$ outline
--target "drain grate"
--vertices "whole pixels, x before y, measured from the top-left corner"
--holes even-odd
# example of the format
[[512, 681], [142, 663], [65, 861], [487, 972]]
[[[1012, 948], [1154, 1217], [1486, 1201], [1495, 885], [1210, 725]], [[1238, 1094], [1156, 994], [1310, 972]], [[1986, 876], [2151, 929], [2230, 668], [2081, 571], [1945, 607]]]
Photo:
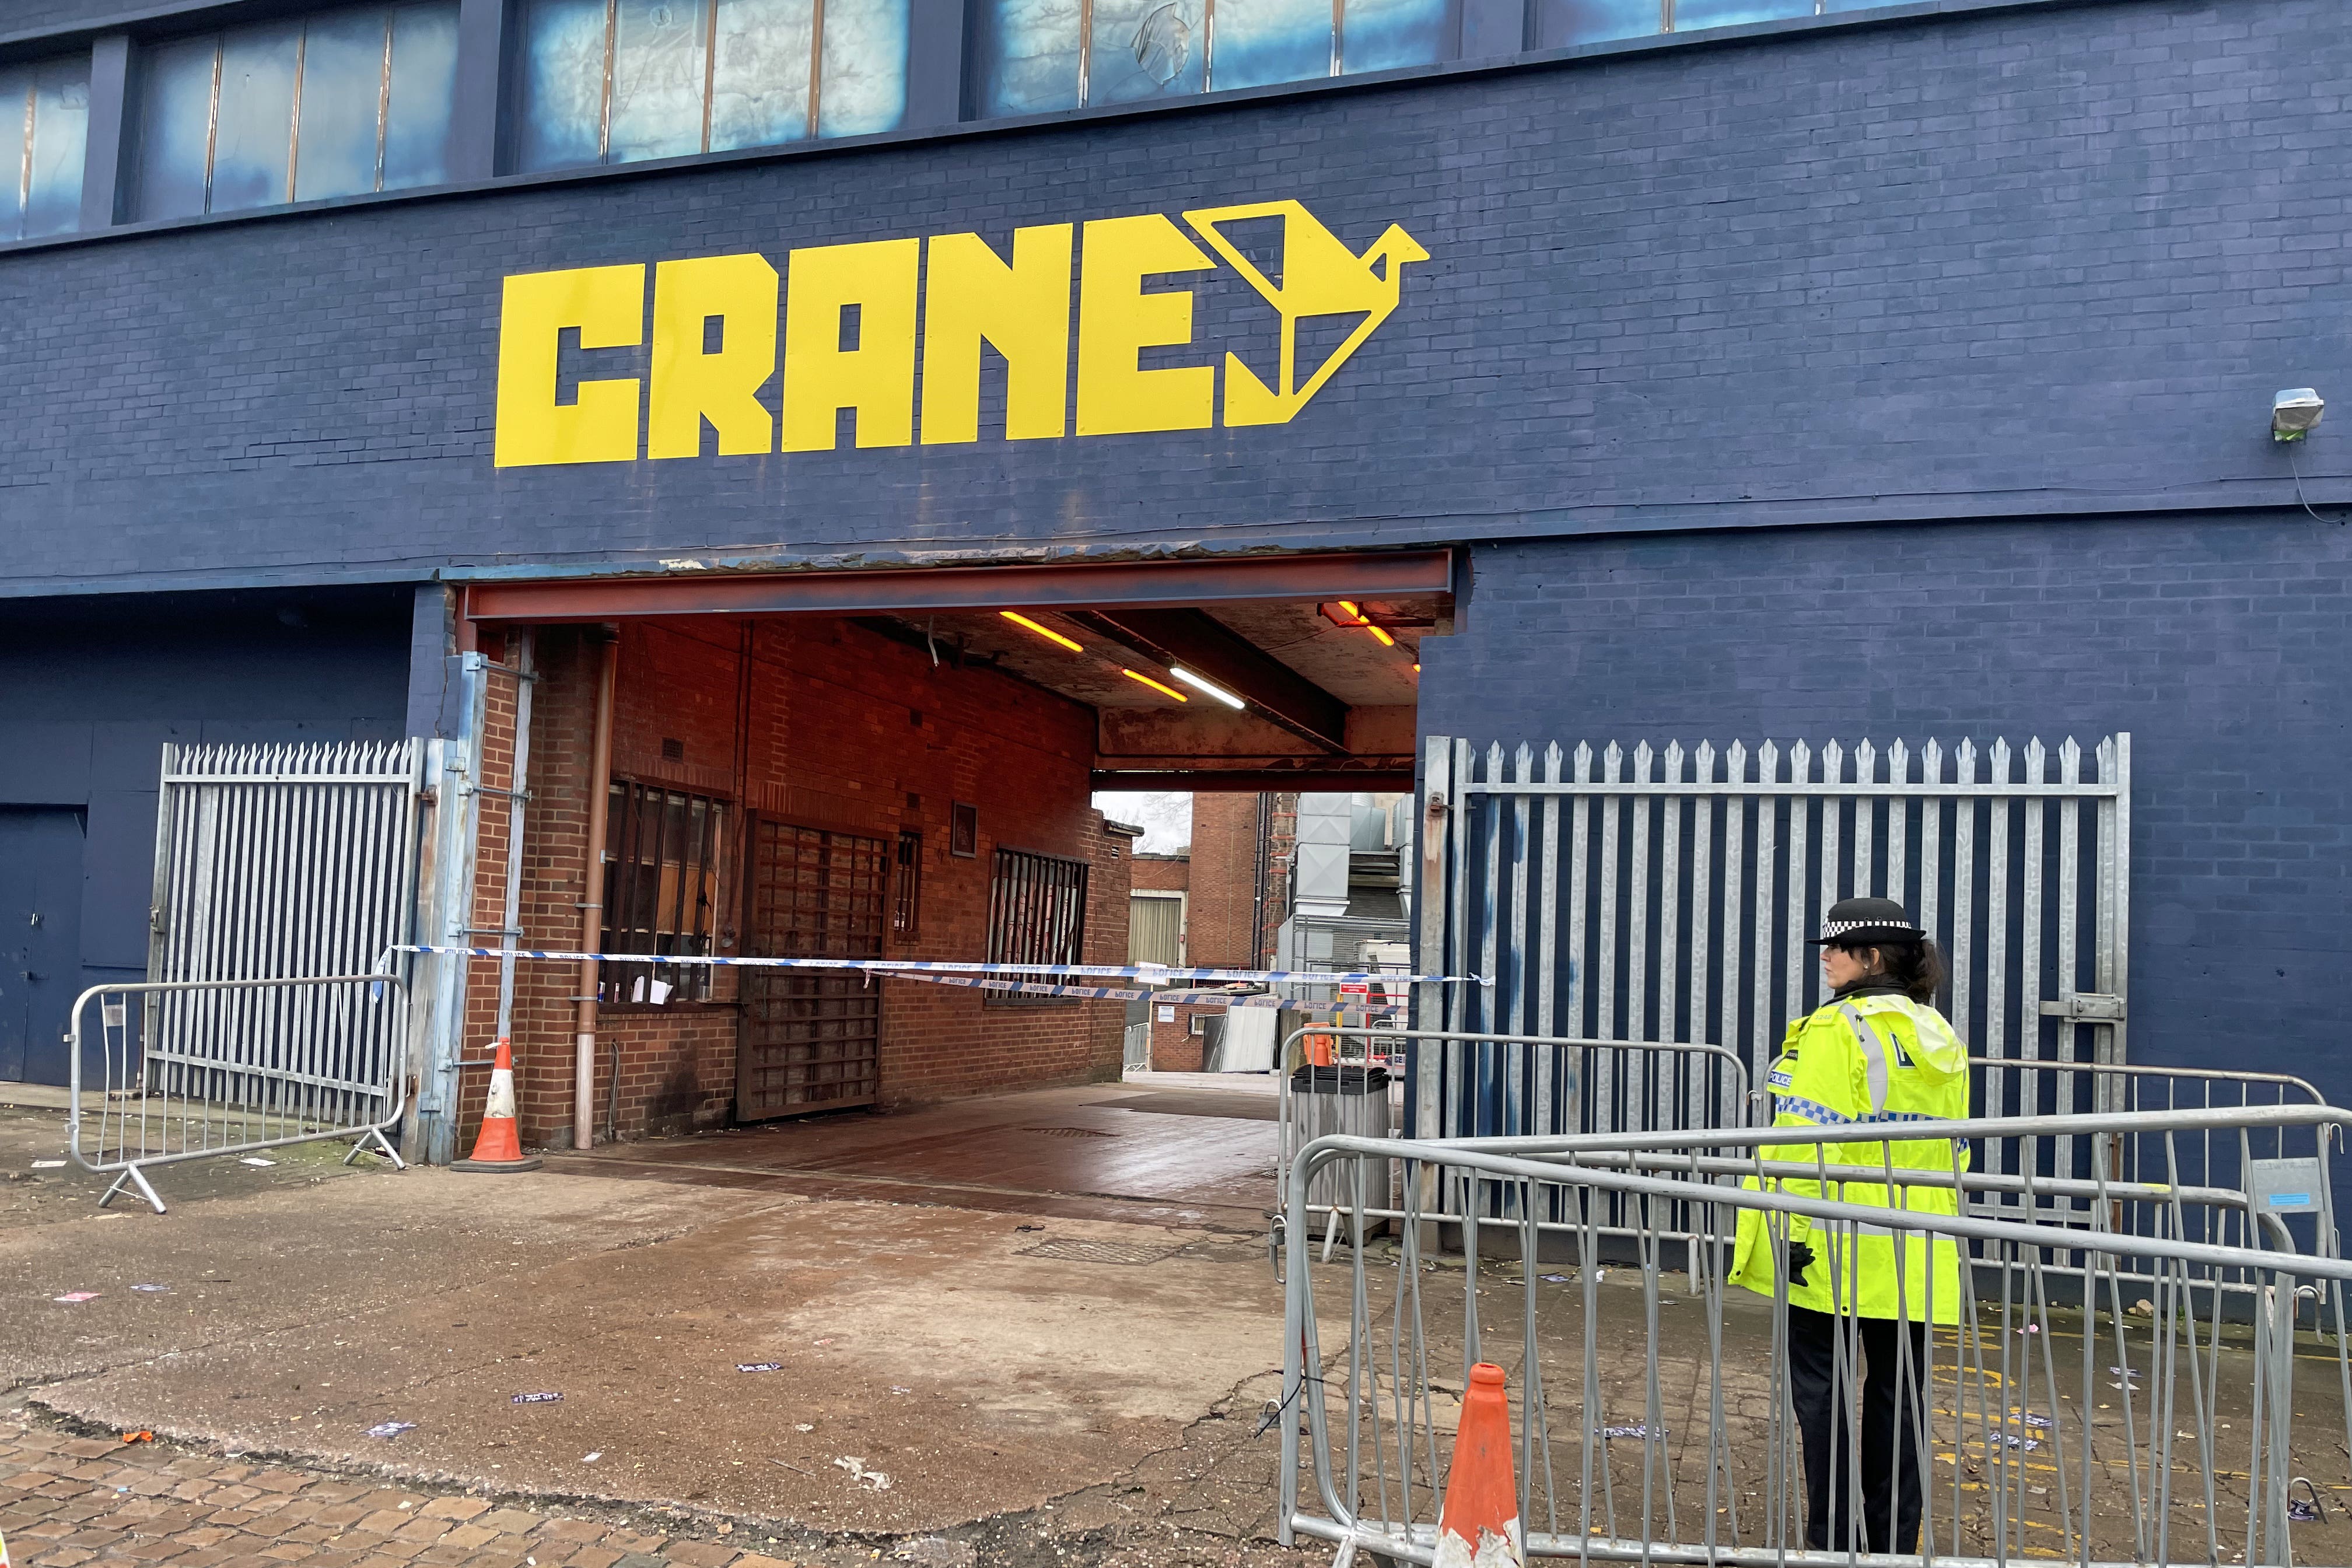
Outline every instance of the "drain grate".
[[1110, 1138], [1117, 1135], [1110, 1132], [1091, 1128], [1063, 1126], [1059, 1127], [1033, 1127], [1024, 1130], [1045, 1136], [1070, 1139]]
[[1143, 1265], [1152, 1263], [1172, 1255], [1179, 1248], [1144, 1246], [1085, 1238], [1056, 1237], [1022, 1250], [1020, 1255], [1067, 1261], [1124, 1265]]

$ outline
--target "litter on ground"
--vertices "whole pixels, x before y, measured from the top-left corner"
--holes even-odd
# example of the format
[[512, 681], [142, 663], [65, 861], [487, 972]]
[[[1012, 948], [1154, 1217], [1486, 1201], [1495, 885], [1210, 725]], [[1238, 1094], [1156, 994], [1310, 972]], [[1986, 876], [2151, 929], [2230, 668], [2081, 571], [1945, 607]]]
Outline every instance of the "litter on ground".
[[389, 1439], [405, 1431], [415, 1429], [415, 1423], [398, 1421], [387, 1421], [367, 1428], [365, 1436], [377, 1438]]
[[37, 1170], [64, 1168], [68, 1163], [64, 1160], [53, 1159], [37, 1159], [30, 1162], [30, 1167]]
[[737, 1363], [736, 1370], [740, 1373], [766, 1373], [782, 1370], [783, 1363], [776, 1362], [764, 1362], [750, 1363]]
[[277, 1162], [259, 1156], [250, 1156], [241, 1159], [240, 1163], [252, 1167], [273, 1167]]
[[67, 1303], [79, 1303], [97, 1299], [100, 1293], [93, 1291], [76, 1291], [58, 1296], [52, 1299], [55, 1302]]
[[512, 1396], [511, 1403], [520, 1405], [560, 1402], [563, 1396], [560, 1392], [533, 1392], [520, 1394]]
[[834, 1465], [847, 1471], [852, 1480], [878, 1491], [890, 1489], [892, 1480], [885, 1472], [867, 1470], [861, 1457], [837, 1457], [833, 1461]]

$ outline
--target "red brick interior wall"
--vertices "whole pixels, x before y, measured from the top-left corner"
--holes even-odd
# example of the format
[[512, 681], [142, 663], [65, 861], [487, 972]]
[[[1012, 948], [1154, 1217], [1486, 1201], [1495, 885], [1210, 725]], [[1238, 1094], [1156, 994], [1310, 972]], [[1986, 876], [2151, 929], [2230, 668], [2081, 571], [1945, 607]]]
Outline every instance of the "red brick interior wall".
[[[746, 908], [741, 871], [747, 821], [753, 815], [895, 841], [902, 826], [923, 833], [920, 920], [911, 941], [886, 935], [886, 956], [916, 960], [984, 959], [991, 868], [997, 845], [1090, 860], [1085, 959], [1093, 963], [1125, 963], [1130, 839], [1108, 831], [1088, 800], [1094, 731], [1091, 710], [982, 668], [932, 667], [929, 654], [853, 623], [795, 620], [630, 622], [620, 629], [613, 742], [614, 773], [728, 800], [728, 843], [721, 856], [718, 952], [740, 952]], [[919, 1101], [1027, 1086], [1117, 1078], [1125, 1007], [1116, 1001], [1010, 1005], [962, 988], [884, 981], [879, 1092], [885, 1103]], [[571, 948], [579, 941], [587, 816], [595, 664], [593, 631], [552, 627], [539, 633], [522, 921], [526, 945]], [[721, 970], [709, 1002], [600, 1007], [594, 1130], [604, 1137], [615, 1044], [620, 1056], [617, 1131], [625, 1139], [722, 1123], [732, 1118], [738, 1014], [734, 975]], [[527, 964], [519, 976], [515, 1027], [519, 1106], [527, 1145], [569, 1138], [572, 1090], [572, 965]], [[979, 852], [969, 859], [948, 853], [951, 805], [960, 800], [978, 806]], [[468, 1049], [479, 1040], [496, 993], [495, 964], [470, 980]], [[493, 852], [486, 810], [481, 867], [488, 886]], [[663, 741], [679, 742], [683, 758], [665, 759]]]
[[1176, 1016], [1172, 1021], [1160, 1020], [1161, 1005], [1154, 1005], [1151, 1016], [1151, 1068], [1157, 1071], [1197, 1072], [1202, 1069], [1207, 1037], [1191, 1033], [1191, 1021], [1195, 1015], [1223, 1016], [1228, 1009], [1222, 1004], [1214, 1005], [1169, 1005]]
[[1141, 855], [1134, 858], [1132, 886], [1136, 891], [1187, 891], [1189, 880], [1189, 860], [1182, 855]]
[[1188, 957], [1197, 966], [1257, 968], [1258, 946], [1253, 934], [1257, 914], [1257, 864], [1260, 797], [1256, 795], [1201, 793], [1193, 796], [1188, 920]]
[[1259, 951], [1266, 965], [1271, 966], [1278, 951], [1278, 930], [1289, 912], [1296, 847], [1298, 795], [1295, 793], [1279, 793], [1268, 795], [1266, 892], [1260, 913]]

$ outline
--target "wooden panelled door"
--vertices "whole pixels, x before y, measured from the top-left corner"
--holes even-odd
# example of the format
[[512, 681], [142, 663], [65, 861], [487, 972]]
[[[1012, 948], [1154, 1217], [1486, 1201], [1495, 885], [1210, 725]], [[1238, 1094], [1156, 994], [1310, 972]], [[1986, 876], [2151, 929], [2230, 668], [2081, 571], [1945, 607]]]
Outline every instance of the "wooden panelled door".
[[[737, 1080], [736, 1120], [747, 1121], [870, 1104], [879, 1096], [880, 985], [855, 971], [754, 969], [744, 972]], [[866, 959], [882, 957], [889, 867], [888, 847], [880, 839], [757, 818], [751, 825], [745, 955]]]

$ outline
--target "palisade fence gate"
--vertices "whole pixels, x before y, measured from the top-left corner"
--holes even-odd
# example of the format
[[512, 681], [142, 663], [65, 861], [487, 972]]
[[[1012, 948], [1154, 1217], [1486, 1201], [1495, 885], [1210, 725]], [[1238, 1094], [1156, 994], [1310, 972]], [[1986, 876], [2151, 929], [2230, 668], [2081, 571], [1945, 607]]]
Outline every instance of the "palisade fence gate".
[[380, 973], [388, 950], [413, 938], [425, 742], [173, 746], [163, 749], [147, 983], [86, 992], [74, 1017], [75, 1157], [91, 1169], [118, 1171], [160, 1209], [140, 1166], [356, 1132], [389, 1154], [383, 1134], [404, 1107], [410, 1035], [404, 975]]
[[[1493, 986], [1422, 987], [1421, 1018], [1452, 1031], [1718, 1044], [1738, 1051], [1760, 1086], [1788, 1024], [1823, 1001], [1814, 947], [1823, 910], [1843, 897], [1899, 899], [1942, 947], [1951, 975], [1939, 1003], [1975, 1056], [2025, 1062], [2120, 1064], [2125, 1057], [2130, 736], [2116, 733], [2086, 751], [2073, 741], [1853, 743], [1649, 743], [1501, 748], [1431, 736], [1424, 755], [1423, 886], [1443, 889], [1442, 914], [1423, 928], [1423, 971], [1494, 976]], [[1726, 1074], [1687, 1057], [1634, 1073], [1621, 1053], [1596, 1053], [1590, 1082], [1578, 1082], [1577, 1052], [1540, 1047], [1454, 1043], [1413, 1080], [1412, 1130], [1425, 1136], [1514, 1136], [1737, 1125], [1749, 1113]], [[1979, 1073], [1983, 1115], [2109, 1110], [2123, 1088], [2115, 1079], [2053, 1068]]]

